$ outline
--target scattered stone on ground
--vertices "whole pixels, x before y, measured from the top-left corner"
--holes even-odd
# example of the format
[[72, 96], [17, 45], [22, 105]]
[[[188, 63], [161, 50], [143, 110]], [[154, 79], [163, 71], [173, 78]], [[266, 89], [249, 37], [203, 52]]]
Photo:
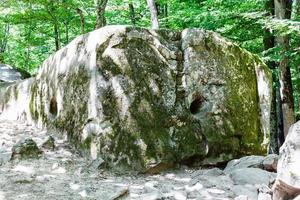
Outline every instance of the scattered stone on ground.
[[38, 158], [42, 152], [41, 151], [37, 146], [36, 142], [30, 138], [26, 138], [25, 140], [22, 140], [15, 144], [12, 148], [12, 153], [11, 158], [12, 160], [17, 159], [25, 159], [34, 158]]
[[53, 137], [51, 136], [50, 135], [42, 145], [43, 148], [50, 150], [54, 150], [55, 146], [55, 141]]
[[159, 174], [149, 175], [123, 171], [112, 171], [100, 169], [104, 161], [99, 158], [93, 161], [84, 157], [72, 148], [65, 137], [52, 131], [41, 130], [19, 122], [11, 121], [0, 121], [0, 157], [10, 153], [13, 146], [20, 141], [24, 141], [27, 137], [36, 142], [38, 148], [42, 148], [43, 144], [52, 136], [55, 142], [56, 148], [52, 151], [44, 151], [39, 159], [25, 159], [9, 161], [7, 158], [0, 167], [0, 199], [11, 200], [38, 200], [45, 199], [68, 200], [90, 199], [92, 200], [135, 199], [154, 200], [165, 199], [184, 200], [270, 200], [270, 188], [268, 184], [274, 178], [274, 173], [268, 172], [256, 167], [260, 165], [249, 165], [249, 160], [257, 160], [256, 156], [236, 160], [240, 167], [228, 170], [231, 164], [224, 171], [218, 168], [204, 169], [183, 167], [171, 170], [167, 169]]

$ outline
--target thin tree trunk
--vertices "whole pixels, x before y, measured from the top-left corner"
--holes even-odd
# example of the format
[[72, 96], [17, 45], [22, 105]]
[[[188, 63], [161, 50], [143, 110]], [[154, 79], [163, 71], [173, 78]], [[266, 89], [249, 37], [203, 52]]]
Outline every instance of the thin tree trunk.
[[[281, 52], [282, 58], [279, 63], [279, 72], [280, 90], [282, 105], [283, 118], [284, 134], [285, 138], [287, 136], [289, 128], [294, 122], [294, 108], [293, 91], [292, 87], [291, 74], [289, 64], [289, 59], [286, 54], [289, 50], [290, 47], [289, 42], [289, 38], [288, 34], [283, 36], [278, 36], [276, 39], [277, 44], [283, 49], [282, 54]], [[275, 8], [275, 14], [276, 18], [281, 19], [291, 19], [291, 10], [292, 6], [290, 0], [274, 0]]]
[[98, 29], [105, 26], [106, 24], [105, 14], [105, 10], [107, 5], [108, 0], [95, 0], [96, 8], [97, 12], [97, 16], [95, 29]]
[[151, 15], [151, 20], [152, 28], [155, 29], [159, 29], [159, 24], [157, 10], [155, 3], [155, 1], [153, 0], [147, 0], [147, 2]]
[[69, 42], [69, 22], [66, 22], [64, 23], [65, 27], [65, 31], [66, 43], [67, 45]]
[[[278, 135], [279, 131], [278, 126], [278, 122], [277, 113], [277, 87], [279, 84], [278, 80], [277, 71], [276, 72], [277, 67], [276, 63], [273, 61], [266, 63], [272, 71], [272, 78], [273, 82], [272, 89], [272, 96], [270, 122], [270, 140], [269, 153], [273, 153], [278, 154], [279, 152], [279, 140]], [[266, 51], [270, 49], [275, 47], [275, 36], [272, 34], [270, 29], [266, 28], [265, 27], [264, 34], [263, 42], [264, 44], [264, 50]], [[268, 0], [265, 2], [265, 6], [266, 16], [274, 16], [274, 0]]]
[[[284, 133], [284, 126], [283, 115], [282, 104], [280, 90], [280, 85], [278, 84], [276, 84], [276, 95], [277, 103], [276, 101], [277, 107], [276, 109], [277, 113], [277, 123], [278, 123], [277, 127], [278, 137], [278, 141], [279, 147], [282, 146], [285, 140]], [[278, 83], [278, 79], [277, 77], [277, 81]]]
[[55, 21], [54, 24], [54, 32], [55, 44], [56, 50], [57, 52], [60, 48], [59, 32], [58, 25]]
[[[270, 117], [270, 140], [269, 153], [272, 154], [279, 154], [279, 145], [278, 124], [277, 111], [276, 92], [277, 94], [276, 89], [277, 89], [275, 84], [273, 83], [272, 92], [271, 110]], [[272, 73], [272, 78], [273, 82], [275, 82], [276, 82], [277, 78], [275, 71], [274, 69]]]
[[166, 2], [163, 6], [163, 10], [165, 22], [165, 27], [169, 28], [167, 27], [169, 27], [168, 22], [168, 5]]
[[28, 31], [26, 35], [27, 47], [26, 46], [25, 61], [24, 67], [28, 72], [30, 68], [29, 62], [30, 60], [30, 52], [31, 50], [30, 45], [30, 41], [32, 33], [32, 24], [30, 23], [28, 27], [27, 25], [27, 29]]
[[[51, 18], [53, 23], [53, 31], [55, 42], [56, 51], [58, 51], [60, 48], [60, 42], [59, 27], [59, 23], [55, 15], [53, 15], [54, 9], [54, 7], [48, 7], [47, 11]], [[50, 2], [53, 3], [53, 1]]]
[[84, 34], [85, 32], [85, 22], [83, 13], [81, 9], [77, 8], [76, 11], [79, 15], [80, 17], [81, 30], [81, 34]]
[[131, 22], [134, 27], [136, 24], [136, 19], [134, 7], [132, 3], [129, 3], [129, 9]]

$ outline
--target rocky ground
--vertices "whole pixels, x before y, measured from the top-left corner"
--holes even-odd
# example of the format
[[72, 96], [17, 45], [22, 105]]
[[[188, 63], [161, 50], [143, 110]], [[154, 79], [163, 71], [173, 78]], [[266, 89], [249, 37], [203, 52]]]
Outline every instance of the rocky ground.
[[[276, 174], [272, 172], [272, 165], [276, 159], [276, 155], [270, 155], [266, 157], [258, 156], [253, 156], [245, 157], [239, 160], [231, 161], [224, 170], [216, 168], [206, 169], [192, 169], [185, 167], [175, 170], [163, 172], [157, 175], [129, 174], [118, 174], [97, 169], [98, 163], [94, 163], [83, 157], [71, 147], [63, 136], [51, 131], [40, 130], [28, 125], [13, 121], [0, 121], [0, 200], [12, 200], [57, 199], [61, 200], [92, 199], [104, 200], [123, 199], [141, 199], [145, 200], [166, 199], [182, 200], [187, 199], [212, 200], [224, 200], [228, 199], [241, 200], [271, 200], [271, 195], [270, 184], [274, 181]], [[35, 141], [40, 152], [38, 159], [26, 158], [28, 159], [19, 159], [18, 154], [23, 143], [19, 142], [29, 138]], [[49, 135], [54, 138], [55, 149], [52, 149], [53, 145], [49, 139]]]

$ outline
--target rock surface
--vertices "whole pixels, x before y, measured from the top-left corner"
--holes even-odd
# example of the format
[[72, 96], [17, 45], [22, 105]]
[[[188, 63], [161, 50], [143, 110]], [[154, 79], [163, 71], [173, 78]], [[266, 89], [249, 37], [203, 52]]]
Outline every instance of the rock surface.
[[[5, 93], [8, 87], [14, 83], [30, 77], [30, 74], [20, 69], [16, 69], [8, 65], [4, 64], [0, 64], [0, 115], [4, 108], [2, 104], [2, 109], [1, 106], [1, 101], [2, 101], [6, 98], [11, 98], [4, 94]], [[27, 91], [28, 93], [28, 90]]]
[[8, 65], [4, 64], [0, 64], [0, 82], [14, 82], [22, 80], [30, 77], [30, 74], [26, 72], [25, 71], [20, 69], [16, 69]]
[[300, 163], [300, 120], [298, 122], [292, 125], [289, 130], [288, 134], [284, 143], [280, 149], [280, 153], [277, 168], [278, 175], [277, 176], [276, 182], [273, 188], [274, 190], [274, 200], [284, 200], [291, 199], [295, 197], [300, 194], [300, 169], [299, 171]]
[[55, 146], [55, 139], [51, 136], [50, 136], [43, 142], [42, 147], [49, 150], [54, 150]]
[[64, 48], [48, 58], [44, 63], [35, 77], [9, 87], [0, 103], [1, 119], [21, 119], [37, 124], [41, 127], [54, 128], [61, 132], [66, 132], [70, 141], [90, 154], [93, 159], [103, 158], [107, 166], [128, 166], [133, 169], [142, 170], [152, 165], [161, 163], [188, 162], [194, 159], [203, 160], [203, 163], [212, 163], [223, 162], [242, 155], [266, 153], [268, 142], [271, 94], [271, 73], [263, 63], [256, 57], [214, 33], [196, 29], [187, 29], [181, 32], [162, 30], [151, 30], [120, 26], [108, 26], [77, 38]]
[[12, 148], [12, 153], [11, 158], [12, 160], [19, 159], [25, 159], [34, 158], [38, 158], [41, 153], [41, 151], [37, 146], [36, 142], [34, 141], [30, 138], [26, 138], [25, 140], [22, 140], [15, 144]]
[[120, 171], [117, 173], [97, 168], [100, 162], [95, 162], [83, 156], [69, 144], [65, 137], [57, 132], [41, 130], [18, 121], [0, 121], [0, 152], [7, 152], [11, 151], [13, 145], [25, 138], [30, 138], [36, 142], [40, 149], [45, 140], [50, 136], [54, 137], [56, 148], [52, 151], [44, 151], [40, 159], [28, 159], [8, 161], [0, 166], [0, 199], [11, 200], [36, 200], [40, 199], [71, 200], [112, 200], [116, 198], [127, 200], [147, 200], [152, 199], [157, 200], [162, 199], [183, 200], [181, 199], [193, 200], [269, 200], [270, 194], [270, 187], [263, 185], [259, 185], [250, 180], [253, 176], [248, 176], [248, 184], [239, 184], [239, 181], [234, 180], [227, 174], [223, 170], [216, 168], [207, 169], [182, 167], [151, 176], [124, 171]]

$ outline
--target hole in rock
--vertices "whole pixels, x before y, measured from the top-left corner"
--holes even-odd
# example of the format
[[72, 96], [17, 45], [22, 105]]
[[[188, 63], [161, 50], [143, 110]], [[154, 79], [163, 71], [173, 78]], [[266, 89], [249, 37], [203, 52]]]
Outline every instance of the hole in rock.
[[52, 115], [56, 116], [58, 111], [57, 108], [57, 101], [55, 97], [52, 97], [50, 101], [50, 110], [49, 110]]
[[199, 111], [202, 105], [205, 100], [205, 98], [201, 95], [199, 94], [198, 93], [192, 102], [190, 106], [190, 112], [193, 114], [197, 114]]

